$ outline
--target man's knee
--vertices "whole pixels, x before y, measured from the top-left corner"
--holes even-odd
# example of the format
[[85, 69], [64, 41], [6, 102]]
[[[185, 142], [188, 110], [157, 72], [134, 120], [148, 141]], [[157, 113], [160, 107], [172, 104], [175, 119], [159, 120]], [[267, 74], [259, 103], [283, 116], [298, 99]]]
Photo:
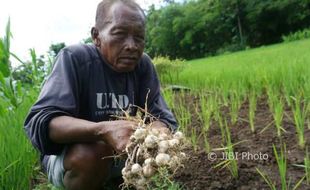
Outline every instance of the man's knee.
[[110, 146], [104, 143], [93, 143], [89, 144], [76, 144], [72, 145], [69, 147], [65, 156], [64, 162], [64, 166], [65, 170], [69, 170], [74, 168], [85, 167], [97, 166], [97, 167], [102, 164], [107, 164], [113, 160], [109, 159], [104, 159], [104, 157], [111, 156], [112, 156], [113, 152]]
[[78, 186], [83, 187], [84, 185], [91, 186], [95, 187], [102, 183], [108, 178], [110, 171], [111, 166], [113, 159], [109, 158], [103, 159], [104, 157], [111, 156], [113, 152], [110, 146], [104, 143], [93, 143], [89, 144], [76, 144], [69, 147], [65, 156], [64, 163], [65, 173], [65, 177], [64, 181], [66, 186], [72, 186], [70, 187]]

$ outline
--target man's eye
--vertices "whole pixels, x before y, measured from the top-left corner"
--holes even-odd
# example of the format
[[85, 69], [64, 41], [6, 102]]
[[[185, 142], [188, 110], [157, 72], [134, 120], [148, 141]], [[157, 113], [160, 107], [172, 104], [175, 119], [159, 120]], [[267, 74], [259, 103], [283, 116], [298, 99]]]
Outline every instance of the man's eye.
[[127, 34], [124, 32], [115, 32], [111, 34], [119, 37], [125, 36]]
[[138, 35], [133, 37], [135, 38], [135, 39], [139, 41], [144, 41], [144, 36]]

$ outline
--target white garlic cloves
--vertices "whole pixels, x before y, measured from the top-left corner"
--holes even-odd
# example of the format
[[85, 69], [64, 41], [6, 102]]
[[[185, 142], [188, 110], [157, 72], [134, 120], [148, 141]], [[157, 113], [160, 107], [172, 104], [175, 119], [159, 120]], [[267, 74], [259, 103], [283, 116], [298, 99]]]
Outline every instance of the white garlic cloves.
[[168, 164], [170, 160], [170, 156], [168, 154], [162, 153], [160, 153], [156, 156], [155, 161], [158, 166], [163, 166]]
[[156, 136], [152, 135], [148, 135], [145, 139], [145, 141], [144, 142], [146, 147], [149, 148], [154, 148], [157, 144], [157, 142], [158, 138]]
[[140, 172], [142, 169], [142, 168], [138, 163], [134, 163], [136, 164], [133, 164], [131, 168], [131, 172], [132, 174], [136, 174]]

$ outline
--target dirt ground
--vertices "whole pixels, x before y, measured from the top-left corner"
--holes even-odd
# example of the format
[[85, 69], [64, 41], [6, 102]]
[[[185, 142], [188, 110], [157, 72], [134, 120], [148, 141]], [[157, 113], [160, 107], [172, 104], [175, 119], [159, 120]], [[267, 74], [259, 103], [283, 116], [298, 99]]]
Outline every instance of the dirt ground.
[[[298, 141], [295, 130], [292, 112], [288, 109], [285, 109], [282, 125], [286, 132], [282, 134], [282, 139], [277, 138], [276, 129], [273, 123], [273, 117], [269, 110], [266, 97], [258, 100], [255, 121], [255, 132], [253, 133], [250, 129], [248, 121], [248, 102], [243, 103], [240, 110], [238, 122], [230, 127], [232, 143], [242, 142], [234, 147], [235, 157], [238, 164], [238, 177], [234, 178], [227, 167], [222, 169], [213, 167], [224, 160], [226, 155], [219, 151], [211, 151], [207, 154], [203, 149], [203, 142], [201, 138], [199, 141], [200, 147], [196, 152], [191, 148], [186, 151], [189, 156], [189, 160], [186, 163], [185, 167], [175, 176], [175, 180], [182, 184], [184, 189], [195, 190], [206, 190], [211, 189], [218, 190], [222, 189], [233, 190], [250, 190], [270, 189], [264, 180], [257, 172], [256, 168], [268, 175], [272, 180], [276, 182], [276, 188], [281, 190], [280, 177], [276, 160], [273, 151], [273, 143], [279, 151], [280, 141], [285, 142], [286, 146], [287, 164], [287, 181], [291, 180], [289, 190], [305, 175], [304, 168], [293, 166], [296, 164], [303, 164], [303, 160], [305, 155], [305, 150], [300, 149], [298, 145]], [[208, 133], [209, 141], [211, 149], [222, 147], [221, 133], [218, 125], [213, 121]], [[197, 116], [193, 115], [191, 126], [200, 131], [202, 125]], [[188, 96], [186, 101], [191, 109], [195, 109], [192, 106], [196, 104], [199, 99], [192, 96]], [[305, 129], [306, 147], [310, 145], [310, 130]], [[310, 187], [304, 180], [298, 189], [309, 190]], [[224, 107], [222, 111], [225, 117], [229, 120], [228, 109]], [[267, 125], [271, 125], [266, 130], [262, 131]]]

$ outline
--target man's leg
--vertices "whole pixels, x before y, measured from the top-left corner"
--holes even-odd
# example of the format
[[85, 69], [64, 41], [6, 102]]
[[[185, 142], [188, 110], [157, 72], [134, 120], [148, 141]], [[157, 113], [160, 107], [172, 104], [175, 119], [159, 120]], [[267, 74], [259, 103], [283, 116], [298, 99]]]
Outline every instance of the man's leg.
[[99, 143], [79, 144], [75, 144], [68, 147], [64, 160], [64, 167], [65, 171], [64, 178], [64, 185], [67, 190], [96, 190], [101, 188], [103, 183], [107, 180], [110, 174], [111, 166], [114, 158], [109, 158], [103, 159], [101, 158], [108, 156], [112, 156], [113, 153], [112, 148], [103, 142], [97, 142]]

